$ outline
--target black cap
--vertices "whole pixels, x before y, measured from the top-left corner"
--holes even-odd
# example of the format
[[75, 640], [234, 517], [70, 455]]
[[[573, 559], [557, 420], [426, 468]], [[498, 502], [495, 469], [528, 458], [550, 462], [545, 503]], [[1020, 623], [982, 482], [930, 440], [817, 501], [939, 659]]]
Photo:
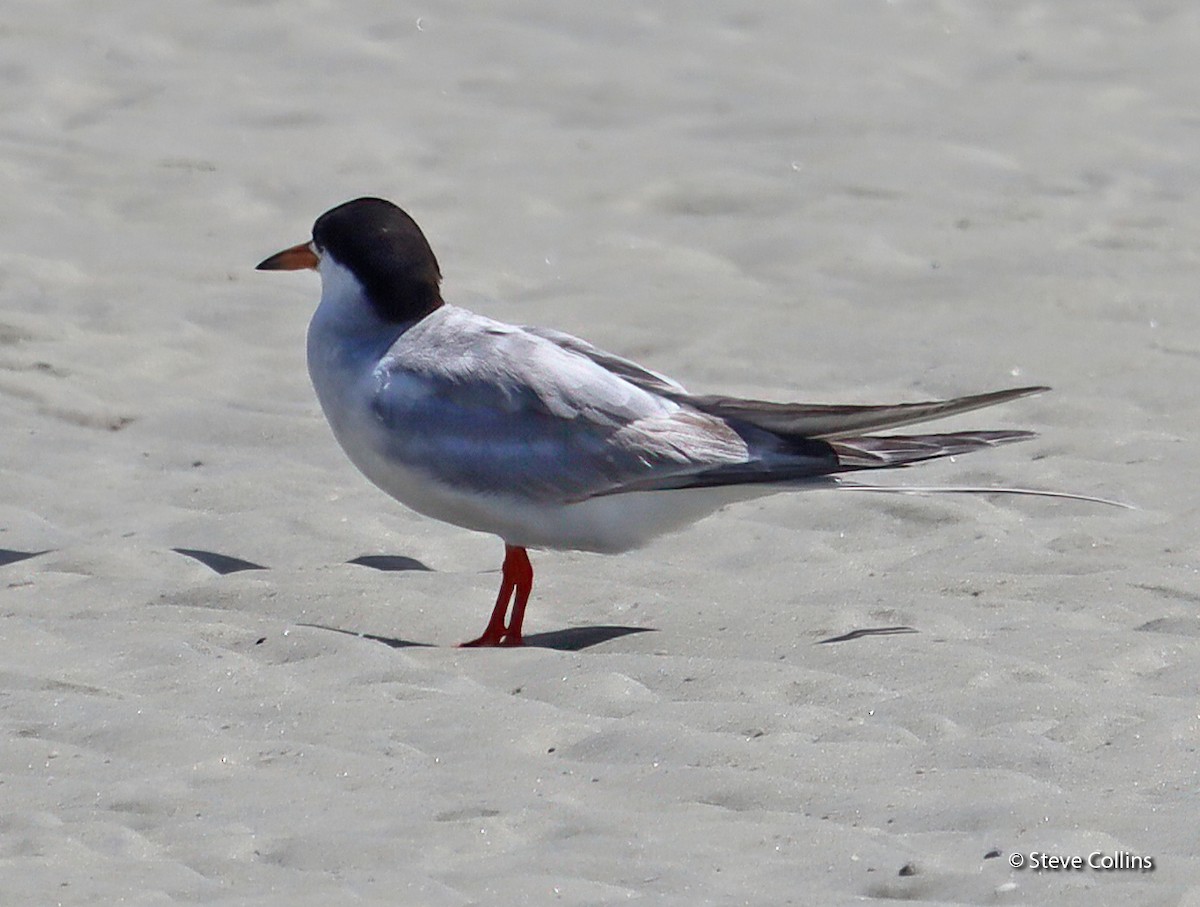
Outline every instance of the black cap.
[[443, 305], [439, 288], [441, 275], [436, 258], [420, 228], [406, 212], [387, 200], [366, 197], [343, 203], [320, 216], [313, 226], [313, 241], [319, 252], [330, 255], [354, 274], [362, 285], [380, 317], [389, 322], [405, 322], [418, 320]]

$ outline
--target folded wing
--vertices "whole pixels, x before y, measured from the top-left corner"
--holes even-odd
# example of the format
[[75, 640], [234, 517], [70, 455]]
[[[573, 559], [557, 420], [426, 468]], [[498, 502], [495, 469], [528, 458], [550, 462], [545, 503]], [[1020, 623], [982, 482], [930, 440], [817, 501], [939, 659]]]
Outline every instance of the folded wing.
[[[963, 413], [1043, 392], [1046, 387], [1028, 386], [945, 400], [873, 406], [776, 403], [723, 396], [693, 395], [671, 379], [563, 333], [539, 328], [517, 328], [471, 315], [472, 320], [444, 325], [449, 336], [436, 340], [413, 336], [409, 347], [393, 353], [376, 401], [376, 415], [387, 428], [396, 456], [435, 470], [433, 478], [482, 491], [567, 502], [621, 493], [748, 484], [801, 482], [853, 471], [900, 467], [921, 461], [971, 452], [1033, 437], [1032, 432], [995, 430], [911, 435], [877, 435], [873, 432]], [[440, 350], [436, 360], [425, 351]], [[463, 355], [446, 355], [457, 347]]]

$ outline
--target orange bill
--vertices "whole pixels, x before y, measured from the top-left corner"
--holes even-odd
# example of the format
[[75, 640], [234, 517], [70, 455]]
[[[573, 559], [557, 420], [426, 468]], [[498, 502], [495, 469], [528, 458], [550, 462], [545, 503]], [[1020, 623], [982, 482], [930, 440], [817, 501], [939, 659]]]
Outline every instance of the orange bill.
[[286, 270], [317, 269], [319, 259], [310, 242], [305, 242], [279, 252], [267, 258], [255, 267], [259, 270]]

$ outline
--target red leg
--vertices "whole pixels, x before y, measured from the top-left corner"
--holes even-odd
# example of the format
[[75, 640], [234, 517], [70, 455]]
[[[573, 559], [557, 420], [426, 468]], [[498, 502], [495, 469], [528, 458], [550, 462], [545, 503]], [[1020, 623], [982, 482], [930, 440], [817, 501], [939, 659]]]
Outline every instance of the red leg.
[[522, 628], [525, 611], [533, 586], [533, 569], [524, 548], [515, 547], [506, 549], [506, 564], [511, 556], [514, 562], [513, 577], [515, 588], [515, 595], [511, 618], [502, 644], [508, 646], [523, 646]]
[[[525, 609], [532, 589], [533, 579], [533, 569], [524, 548], [506, 544], [506, 553], [502, 568], [502, 583], [492, 614], [482, 635], [476, 639], [460, 644], [464, 647], [518, 646], [523, 644], [521, 632]], [[514, 600], [511, 621], [506, 625], [505, 620], [510, 600]]]

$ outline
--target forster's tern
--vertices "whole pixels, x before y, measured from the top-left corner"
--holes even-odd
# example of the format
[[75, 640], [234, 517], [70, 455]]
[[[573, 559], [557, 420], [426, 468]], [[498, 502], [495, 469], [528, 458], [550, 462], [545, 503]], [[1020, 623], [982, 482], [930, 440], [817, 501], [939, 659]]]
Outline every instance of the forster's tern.
[[553, 329], [508, 325], [443, 302], [438, 262], [412, 217], [385, 199], [362, 198], [335, 207], [316, 220], [311, 240], [277, 253], [258, 265], [262, 270], [316, 269], [323, 289], [306, 338], [308, 366], [317, 397], [335, 436], [353, 463], [378, 487], [417, 512], [463, 527], [500, 536], [505, 545], [501, 589], [483, 635], [466, 645], [521, 645], [523, 617], [534, 579], [526, 548], [570, 549], [612, 553], [628, 550], [737, 501], [785, 490], [849, 484], [840, 474], [900, 466], [1031, 438], [1032, 432], [1004, 430], [881, 436], [874, 432], [973, 410], [1048, 390], [1043, 387], [1022, 387], [940, 401], [872, 406], [788, 404], [691, 393], [665, 376]]

